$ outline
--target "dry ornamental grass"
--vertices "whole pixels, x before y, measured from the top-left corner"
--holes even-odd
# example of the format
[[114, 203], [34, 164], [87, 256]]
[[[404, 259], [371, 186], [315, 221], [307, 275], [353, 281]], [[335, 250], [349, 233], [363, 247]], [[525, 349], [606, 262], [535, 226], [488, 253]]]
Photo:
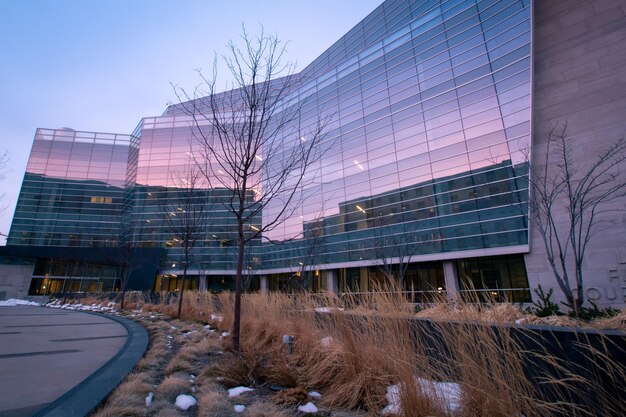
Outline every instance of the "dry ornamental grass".
[[[96, 416], [129, 415], [182, 415], [215, 416], [242, 415], [234, 412], [234, 404], [246, 405], [243, 416], [296, 416], [298, 406], [311, 400], [322, 410], [358, 415], [363, 412], [377, 416], [389, 403], [387, 387], [399, 385], [398, 404], [401, 416], [495, 417], [506, 416], [626, 416], [623, 396], [615, 396], [613, 389], [625, 386], [625, 364], [609, 352], [615, 352], [612, 346], [592, 346], [581, 338], [576, 347], [587, 360], [583, 370], [553, 356], [540, 345], [530, 353], [506, 329], [508, 324], [519, 319], [532, 324], [534, 318], [512, 304], [470, 304], [439, 302], [415, 314], [401, 294], [388, 291], [365, 296], [349, 294], [340, 298], [322, 294], [245, 294], [242, 301], [241, 352], [230, 352], [230, 339], [219, 334], [230, 329], [233, 310], [232, 294], [213, 295], [187, 292], [182, 321], [170, 321], [164, 316], [171, 313], [177, 299], [162, 296], [156, 304], [146, 303], [144, 296], [132, 295], [127, 304], [134, 309], [141, 304], [143, 321], [151, 335], [151, 347], [131, 376], [112, 394]], [[172, 406], [180, 393], [193, 394], [200, 401], [191, 411], [183, 412]], [[255, 392], [229, 399], [224, 387], [253, 386]], [[530, 379], [525, 368], [529, 359], [547, 365]], [[440, 389], [441, 383], [450, 383], [459, 390], [456, 401]], [[283, 335], [294, 335], [292, 355], [282, 343]], [[277, 395], [268, 390], [270, 385], [281, 385], [288, 388]], [[147, 389], [154, 393], [154, 402], [148, 407], [144, 404]], [[608, 325], [624, 325], [623, 312]], [[308, 398], [310, 389], [322, 392], [321, 398]], [[593, 404], [595, 408], [586, 408], [585, 402]]]

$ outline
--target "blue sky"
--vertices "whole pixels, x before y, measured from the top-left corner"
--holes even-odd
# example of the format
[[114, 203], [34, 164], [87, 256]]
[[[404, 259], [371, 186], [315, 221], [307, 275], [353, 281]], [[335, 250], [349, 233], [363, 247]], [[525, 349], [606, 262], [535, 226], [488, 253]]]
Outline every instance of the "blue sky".
[[0, 194], [6, 193], [0, 204], [7, 208], [0, 214], [0, 233], [8, 233], [36, 127], [52, 128], [69, 127], [78, 130], [124, 133], [130, 133], [142, 117], [161, 114], [169, 101], [176, 101], [170, 83], [190, 88], [199, 82], [194, 69], [210, 69], [214, 52], [224, 52], [226, 42], [240, 38], [242, 23], [252, 33], [257, 33], [260, 25], [269, 33], [289, 42], [287, 59], [303, 68], [375, 8], [382, 0], [249, 1], [97, 0], [0, 0], [0, 153], [7, 149], [10, 154], [5, 180], [0, 184]]

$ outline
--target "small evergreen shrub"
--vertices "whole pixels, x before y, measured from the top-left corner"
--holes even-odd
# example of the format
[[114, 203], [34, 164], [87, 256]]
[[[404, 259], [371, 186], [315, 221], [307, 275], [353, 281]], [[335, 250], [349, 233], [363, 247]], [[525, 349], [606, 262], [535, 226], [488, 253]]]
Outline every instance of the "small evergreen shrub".
[[564, 313], [561, 313], [558, 305], [552, 301], [553, 290], [551, 287], [546, 293], [543, 289], [539, 284], [538, 287], [533, 290], [537, 297], [537, 300], [532, 302], [533, 307], [527, 308], [527, 312], [534, 315], [538, 317], [545, 317], [557, 315], [561, 315]]

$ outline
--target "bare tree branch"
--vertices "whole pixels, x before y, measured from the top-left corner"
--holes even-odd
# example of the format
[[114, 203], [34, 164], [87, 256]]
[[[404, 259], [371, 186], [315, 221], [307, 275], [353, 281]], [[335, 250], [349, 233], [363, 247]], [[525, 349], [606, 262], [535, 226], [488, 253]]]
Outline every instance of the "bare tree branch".
[[192, 251], [199, 241], [203, 240], [209, 214], [209, 202], [211, 198], [211, 190], [207, 189], [202, 173], [191, 160], [183, 170], [173, 175], [173, 182], [175, 186], [160, 195], [159, 205], [161, 210], [164, 225], [172, 237], [171, 241], [174, 245], [182, 247], [182, 257], [181, 261], [183, 269], [177, 315], [180, 319], [187, 273], [192, 261]]
[[[317, 113], [313, 121], [306, 117], [306, 100], [302, 100], [297, 93], [300, 80], [293, 65], [284, 62], [285, 45], [276, 37], [261, 32], [258, 36], [250, 35], [244, 28], [241, 47], [232, 42], [227, 45], [228, 55], [222, 57], [232, 78], [228, 91], [218, 92], [217, 57], [210, 77], [202, 76], [202, 86], [196, 88], [191, 96], [180, 88], [176, 90], [182, 111], [189, 116], [199, 152], [196, 164], [211, 187], [217, 185], [231, 192], [225, 207], [236, 219], [238, 249], [235, 300], [235, 314], [232, 334], [233, 350], [239, 350], [241, 299], [246, 247], [253, 240], [257, 241], [265, 233], [274, 229], [293, 215], [301, 203], [300, 192], [312, 180], [304, 174], [323, 154], [321, 144], [330, 116]], [[263, 210], [270, 206], [276, 210]]]
[[[611, 207], [611, 203], [626, 195], [626, 182], [620, 168], [626, 160], [626, 141], [623, 136], [594, 158], [586, 160], [572, 156], [575, 143], [567, 134], [567, 122], [560, 126], [555, 125], [547, 133], [546, 138], [545, 155], [538, 165], [539, 169], [532, 169], [529, 181], [531, 192], [530, 210], [536, 227], [542, 238], [550, 266], [558, 284], [566, 299], [566, 304], [577, 313], [584, 304], [584, 287], [583, 264], [588, 247], [594, 236], [604, 229], [609, 222], [606, 214], [619, 209]], [[559, 213], [566, 213], [565, 219], [558, 219]], [[573, 262], [573, 283], [570, 271]]]

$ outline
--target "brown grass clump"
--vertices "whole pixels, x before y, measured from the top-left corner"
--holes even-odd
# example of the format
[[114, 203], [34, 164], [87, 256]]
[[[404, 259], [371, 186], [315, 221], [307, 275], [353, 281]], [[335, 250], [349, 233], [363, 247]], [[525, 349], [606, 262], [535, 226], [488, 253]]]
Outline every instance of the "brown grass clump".
[[151, 342], [149, 351], [145, 354], [143, 358], [137, 363], [135, 369], [139, 371], [146, 371], [150, 370], [159, 369], [163, 367], [167, 361], [167, 356], [162, 353], [168, 351], [167, 344], [165, 337]]
[[211, 375], [222, 378], [223, 384], [227, 387], [233, 387], [241, 385], [251, 385], [255, 383], [256, 369], [258, 365], [258, 361], [254, 360], [250, 355], [234, 354], [230, 352], [226, 352], [220, 359], [209, 371], [210, 373], [206, 376]]
[[179, 378], [174, 376], [168, 376], [160, 383], [156, 389], [155, 394], [155, 399], [162, 400], [170, 402], [174, 401], [178, 395], [183, 394], [191, 394], [191, 387], [188, 381]]
[[[378, 411], [385, 403], [386, 387], [394, 382], [400, 363], [409, 363], [413, 354], [408, 332], [407, 322], [393, 318], [393, 305], [399, 305], [405, 301], [392, 293], [373, 295], [366, 300], [346, 298], [342, 308], [349, 309], [353, 303], [358, 302], [361, 309], [368, 305], [375, 305], [378, 311], [384, 311], [385, 315], [369, 314], [351, 316], [338, 309], [325, 316], [321, 326], [328, 336], [314, 345], [303, 359], [307, 371], [300, 376], [306, 386], [324, 390], [326, 394], [323, 398], [324, 404], [349, 408], [361, 407], [371, 411]], [[314, 326], [316, 322], [310, 319], [310, 325]]]
[[177, 372], [186, 372], [192, 374], [195, 369], [192, 363], [188, 360], [180, 355], [177, 355], [170, 361], [165, 369], [165, 374], [171, 374]]
[[214, 304], [215, 296], [209, 292], [189, 291], [185, 293], [181, 315], [183, 319], [204, 323], [209, 321], [211, 314], [215, 311]]
[[118, 387], [111, 396], [109, 400], [110, 404], [115, 404], [141, 407], [145, 405], [145, 398], [147, 394], [153, 390], [153, 386], [151, 384], [147, 383], [136, 377], [132, 377], [121, 384]]
[[291, 415], [270, 402], [260, 401], [256, 401], [248, 406], [244, 412], [244, 417], [288, 417]]
[[145, 412], [143, 407], [130, 406], [126, 405], [108, 405], [98, 410], [92, 417], [145, 417]]
[[[460, 416], [499, 416], [524, 415], [528, 417], [540, 415], [540, 411], [535, 400], [537, 393], [534, 386], [525, 376], [522, 354], [523, 350], [503, 325], [506, 315], [517, 314], [515, 310], [489, 305], [487, 311], [491, 312], [489, 316], [494, 321], [489, 324], [481, 324], [467, 320], [455, 322], [437, 321], [431, 322], [431, 326], [420, 327], [416, 338], [419, 342], [418, 351], [426, 352], [430, 348], [442, 352], [431, 359], [418, 365], [417, 374], [433, 381], [452, 381], [458, 383], [461, 389], [461, 401]], [[460, 311], [469, 311], [469, 316], [474, 318], [474, 307], [461, 304], [456, 307]]]
[[232, 411], [232, 407], [226, 398], [224, 394], [217, 391], [209, 391], [201, 394], [198, 400], [198, 408], [197, 412], [198, 417], [220, 417], [228, 414]]
[[510, 323], [528, 316], [527, 314], [523, 312], [520, 306], [507, 303], [495, 303], [490, 305], [482, 311], [481, 318], [484, 321], [500, 323]]
[[453, 308], [452, 306], [446, 303], [436, 303], [425, 308], [416, 313], [415, 316], [421, 318], [449, 319], [453, 317], [454, 313], [452, 312]]
[[415, 376], [405, 372], [401, 372], [399, 379], [400, 386], [399, 397], [403, 417], [422, 417], [441, 416], [445, 415], [445, 408], [442, 401], [423, 391], [422, 387], [417, 384]]
[[596, 320], [592, 322], [592, 326], [597, 329], [607, 329], [622, 330], [626, 330], [626, 309], [622, 309], [618, 314], [612, 317], [601, 318]]
[[416, 317], [423, 318], [430, 318], [440, 320], [470, 320], [477, 321], [481, 320], [481, 316], [484, 314], [480, 306], [469, 304], [453, 304], [446, 302], [438, 302], [431, 305], [415, 314]]
[[308, 402], [310, 398], [306, 390], [297, 387], [295, 388], [289, 388], [278, 392], [273, 395], [271, 399], [274, 404], [285, 406], [296, 406]]
[[547, 316], [549, 317], [535, 318], [531, 318], [528, 323], [545, 325], [549, 326], [572, 327], [578, 327], [581, 325], [580, 321], [568, 316]]
[[179, 410], [171, 404], [159, 404], [160, 406], [159, 410], [152, 416], [157, 417], [180, 417], [189, 415], [186, 412]]

